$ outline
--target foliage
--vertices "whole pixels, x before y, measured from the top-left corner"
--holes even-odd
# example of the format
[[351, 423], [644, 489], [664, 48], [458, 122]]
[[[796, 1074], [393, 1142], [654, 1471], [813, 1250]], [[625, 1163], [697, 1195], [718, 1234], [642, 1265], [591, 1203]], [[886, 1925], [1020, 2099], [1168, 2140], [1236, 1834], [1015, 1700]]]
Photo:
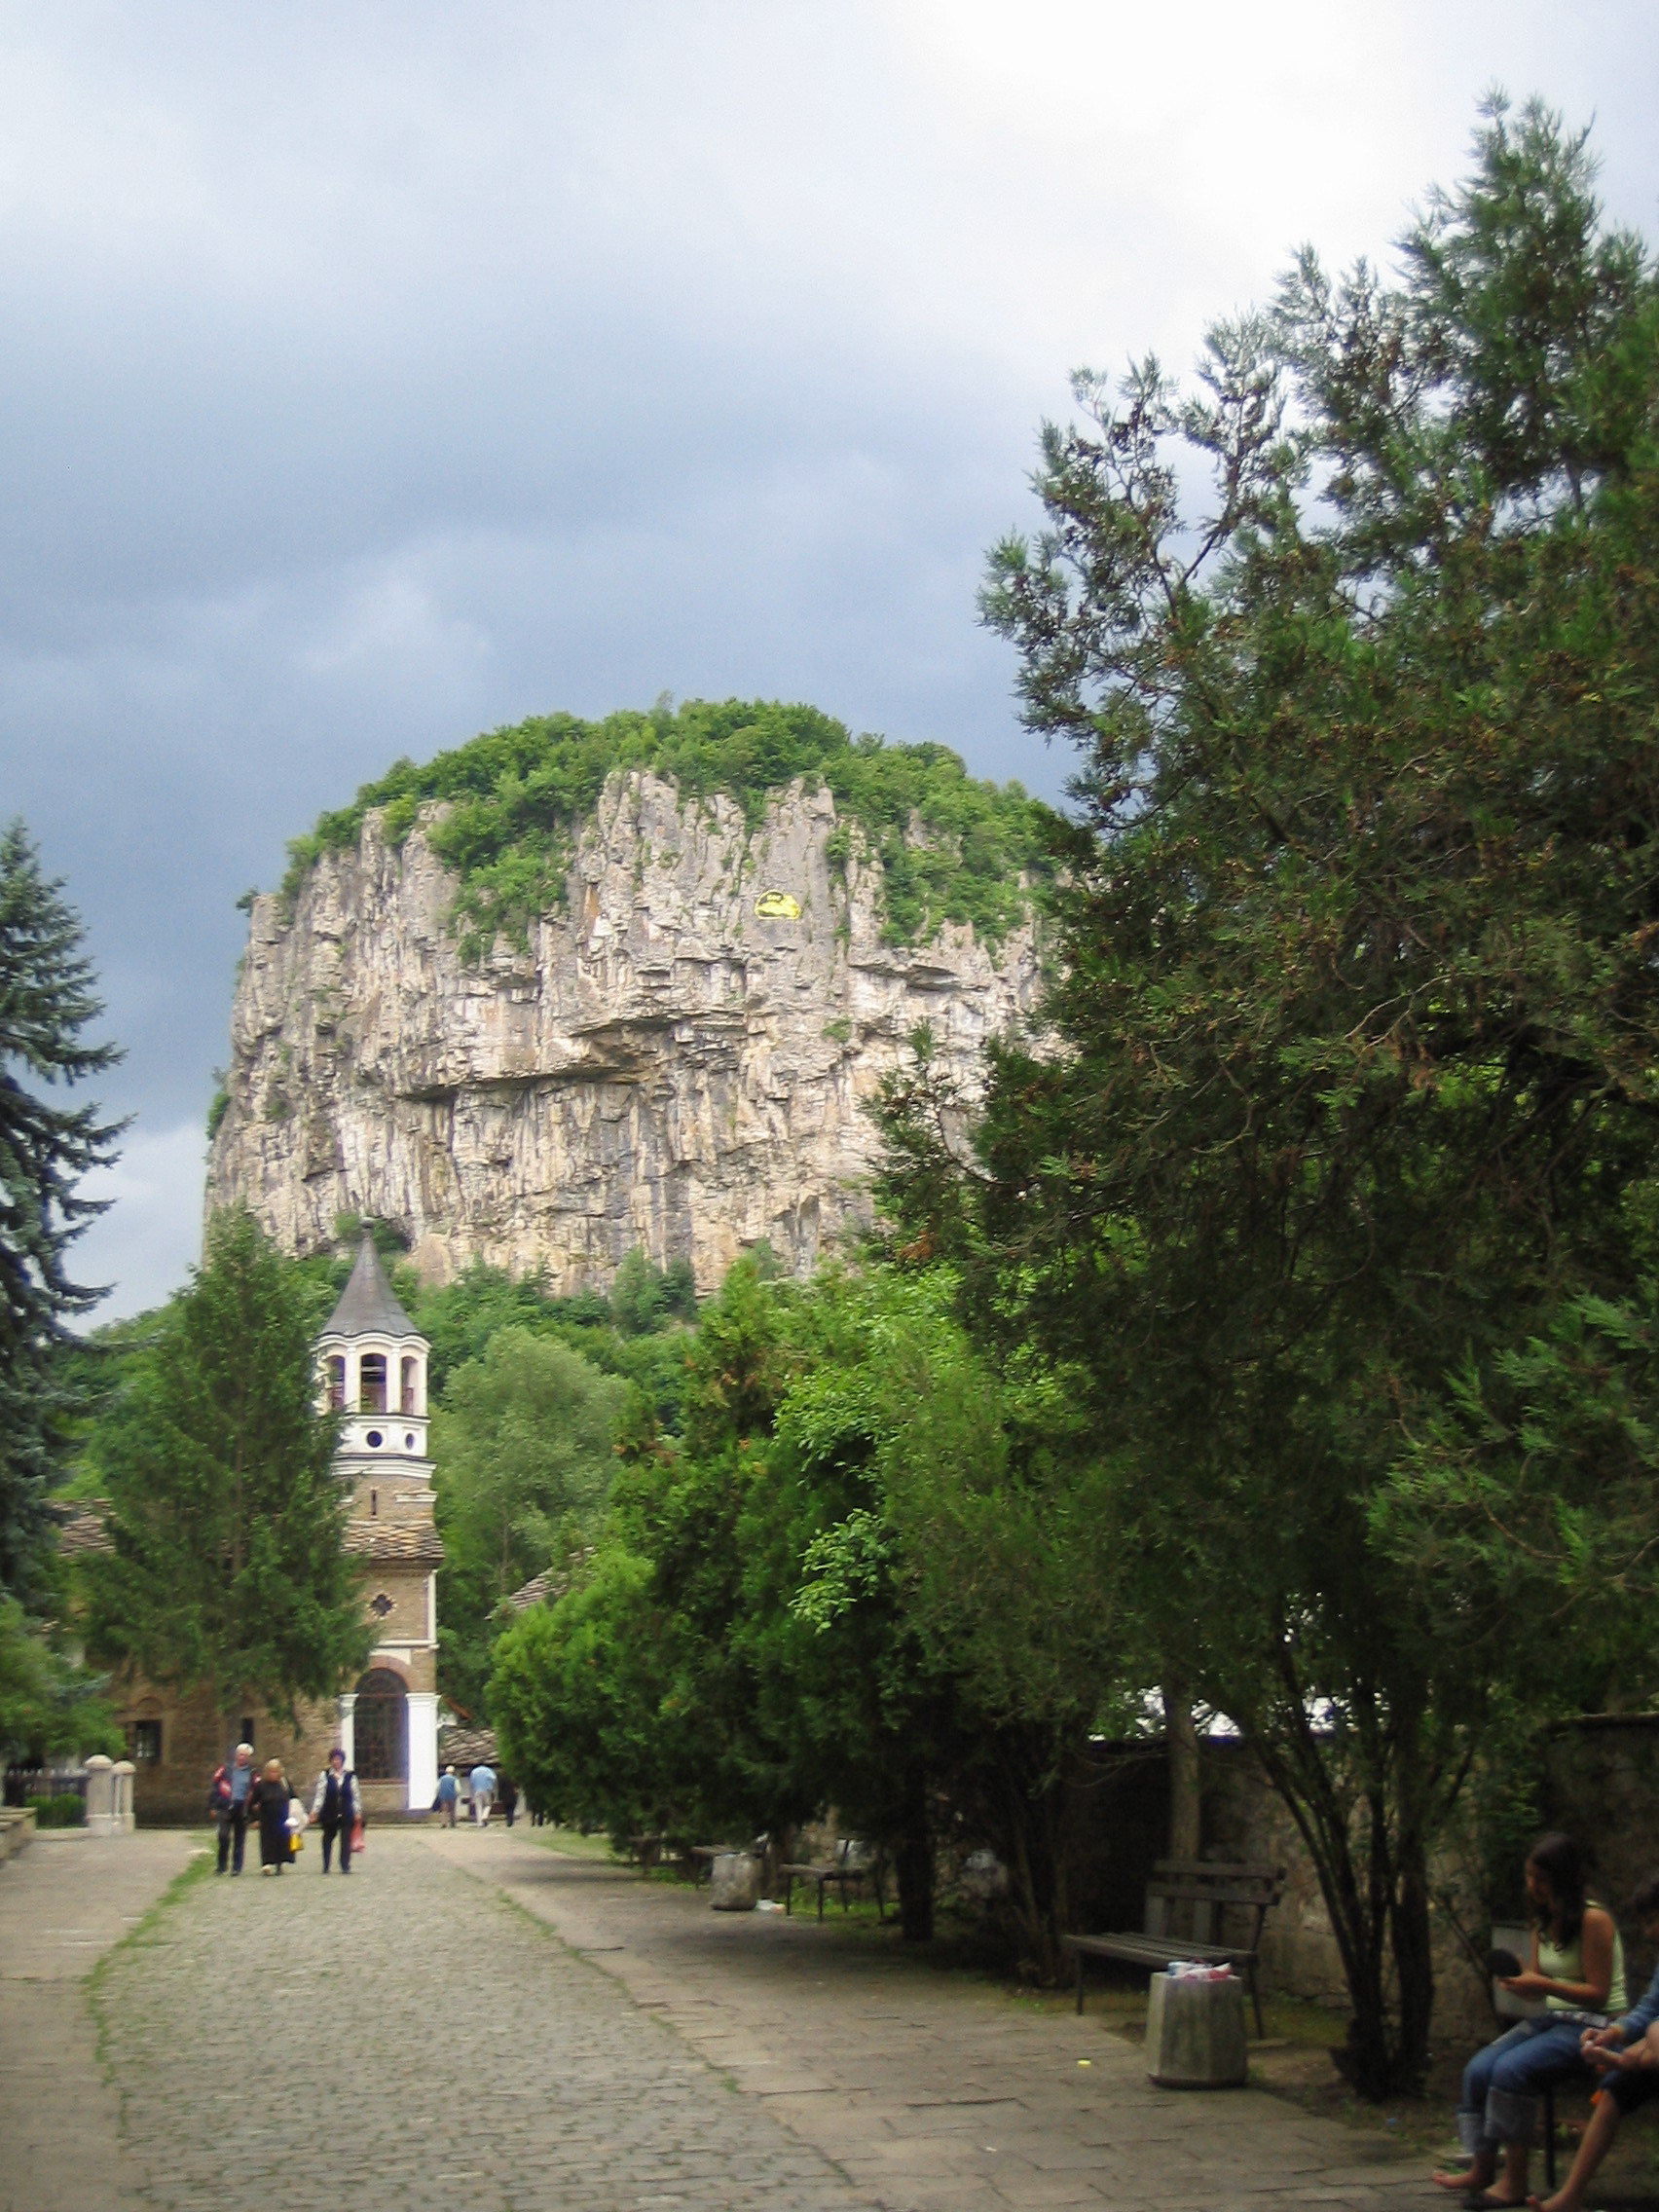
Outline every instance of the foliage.
[[[1014, 1712], [1007, 1677], [1050, 1638], [1043, 1591], [979, 1564], [980, 1522], [1051, 1486], [1054, 1461], [1088, 1455], [1088, 1441], [1056, 1395], [1025, 1377], [1012, 1384], [976, 1356], [950, 1312], [950, 1278], [825, 1275], [809, 1286], [771, 1281], [744, 1262], [700, 1315], [682, 1441], [672, 1445], [645, 1427], [631, 1436], [604, 1540], [568, 1594], [513, 1628], [499, 1645], [491, 1704], [511, 1763], [545, 1809], [625, 1832], [780, 1833], [826, 1805], [895, 1856], [905, 1934], [929, 1934], [941, 1806], [953, 1826], [995, 1846], [1013, 1872], [1019, 1951], [1053, 1972], [1065, 1916], [1067, 1783], [1098, 1712], [1097, 1676], [1078, 1671], [1076, 1643]], [[1114, 1597], [1090, 1563], [1087, 1603], [1096, 1651], [1113, 1651]]]
[[26, 1803], [35, 1811], [37, 1828], [65, 1828], [86, 1825], [86, 1806], [83, 1798], [74, 1792], [52, 1796], [36, 1795], [29, 1798]]
[[432, 1425], [433, 1453], [439, 1471], [438, 1520], [446, 1555], [439, 1581], [439, 1610], [445, 1626], [445, 1689], [474, 1711], [482, 1706], [495, 1615], [502, 1601], [592, 1528], [606, 1500], [614, 1465], [613, 1437], [629, 1389], [566, 1346], [519, 1327], [496, 1331], [483, 1356], [454, 1370]]
[[106, 1660], [130, 1664], [158, 1684], [210, 1691], [217, 1712], [228, 1716], [249, 1696], [287, 1715], [299, 1700], [330, 1697], [365, 1663], [370, 1641], [354, 1570], [343, 1548], [349, 1498], [331, 1472], [338, 1421], [316, 1412], [313, 1340], [316, 1324], [315, 1288], [270, 1245], [246, 1211], [230, 1211], [209, 1223], [204, 1264], [161, 1318], [152, 1343], [127, 1361], [116, 1400], [91, 1438], [89, 1451], [108, 1510], [113, 1555], [89, 1562], [89, 1643]]
[[0, 1765], [17, 1761], [36, 1764], [57, 1755], [120, 1751], [122, 1738], [101, 1693], [102, 1683], [60, 1653], [42, 1625], [28, 1618], [16, 1599], [0, 1595]]
[[102, 1294], [74, 1284], [65, 1272], [68, 1248], [104, 1203], [79, 1197], [74, 1187], [88, 1169], [110, 1162], [121, 1124], [100, 1124], [95, 1106], [54, 1103], [30, 1084], [71, 1088], [114, 1065], [118, 1052], [84, 1042], [84, 1031], [101, 1011], [78, 917], [60, 896], [62, 884], [45, 877], [22, 823], [14, 821], [0, 837], [0, 1591], [38, 1597], [46, 1530], [44, 1501], [62, 1453], [67, 1414], [61, 1368], [66, 1323]]
[[[499, 935], [523, 940], [535, 918], [562, 908], [576, 826], [595, 809], [608, 777], [616, 771], [647, 770], [676, 783], [688, 799], [735, 798], [754, 829], [772, 795], [798, 777], [830, 790], [842, 819], [833, 855], [846, 865], [854, 834], [883, 872], [887, 937], [894, 942], [928, 942], [945, 922], [968, 923], [985, 940], [996, 942], [1023, 918], [1029, 902], [1019, 878], [1046, 874], [1045, 828], [1050, 812], [1015, 785], [1000, 788], [969, 778], [957, 754], [938, 744], [889, 746], [873, 735], [852, 739], [842, 724], [809, 707], [730, 700], [616, 713], [596, 723], [562, 714], [489, 732], [421, 767], [405, 759], [291, 845], [284, 894], [292, 898], [320, 854], [354, 847], [367, 812], [380, 807], [387, 839], [400, 847], [426, 802], [440, 801], [447, 810], [427, 830], [432, 849], [461, 881], [454, 917], [469, 958]], [[911, 834], [918, 822], [927, 835], [921, 844]]]
[[[1651, 1648], [1654, 1490], [1644, 1346], [1659, 1065], [1655, 558], [1659, 299], [1641, 242], [1600, 224], [1585, 148], [1537, 106], [1513, 120], [1493, 103], [1466, 184], [1433, 199], [1405, 240], [1397, 285], [1363, 268], [1338, 284], [1305, 251], [1272, 310], [1212, 330], [1198, 396], [1182, 396], [1154, 362], [1075, 386], [1084, 425], [1044, 430], [1038, 485], [1048, 531], [995, 549], [985, 617], [1018, 645], [1027, 722], [1082, 749], [1051, 1020], [1064, 1048], [1048, 1062], [1001, 1051], [971, 1160], [953, 1145], [953, 1103], [925, 1064], [890, 1095], [898, 1249], [954, 1255], [973, 1329], [1084, 1375], [1104, 1462], [1135, 1468], [1134, 1513], [1109, 1520], [1164, 1657], [1248, 1735], [1314, 1856], [1355, 2006], [1347, 2066], [1371, 2096], [1421, 2080], [1431, 1999], [1427, 1862], [1477, 1762], [1502, 1759], [1543, 1707], [1595, 1695], [1613, 1640], [1628, 1638], [1627, 1681]], [[1612, 1453], [1612, 1519], [1591, 1532], [1597, 1447]]]

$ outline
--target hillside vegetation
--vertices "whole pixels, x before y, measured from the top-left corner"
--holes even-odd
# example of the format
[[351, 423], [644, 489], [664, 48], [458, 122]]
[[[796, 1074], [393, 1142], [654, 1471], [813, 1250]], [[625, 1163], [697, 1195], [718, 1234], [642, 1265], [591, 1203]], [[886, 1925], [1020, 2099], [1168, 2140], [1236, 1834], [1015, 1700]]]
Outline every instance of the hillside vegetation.
[[994, 945], [1026, 916], [1030, 886], [1049, 875], [1053, 813], [1015, 783], [1003, 786], [972, 779], [957, 754], [939, 744], [891, 745], [872, 735], [852, 737], [842, 723], [807, 706], [727, 700], [615, 713], [597, 722], [559, 714], [489, 732], [422, 765], [405, 758], [292, 843], [284, 892], [291, 899], [321, 853], [354, 847], [368, 810], [383, 808], [386, 835], [400, 847], [426, 802], [445, 801], [449, 811], [428, 831], [434, 852], [460, 878], [453, 921], [466, 956], [475, 958], [498, 935], [523, 941], [536, 917], [563, 908], [574, 831], [615, 769], [645, 769], [674, 781], [688, 798], [729, 796], [756, 827], [771, 795], [799, 777], [830, 791], [841, 818], [830, 855], [844, 864], [856, 835], [884, 875], [884, 936], [893, 944], [925, 944], [948, 922], [965, 923]]

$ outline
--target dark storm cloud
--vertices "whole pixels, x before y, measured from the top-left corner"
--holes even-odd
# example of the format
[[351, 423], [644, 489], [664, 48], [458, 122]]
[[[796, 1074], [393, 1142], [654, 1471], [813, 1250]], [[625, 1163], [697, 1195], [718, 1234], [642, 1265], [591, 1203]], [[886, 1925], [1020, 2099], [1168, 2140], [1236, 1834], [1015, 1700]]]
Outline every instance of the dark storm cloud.
[[1065, 371], [1151, 345], [1184, 361], [1206, 315], [1263, 292], [1291, 243], [1311, 229], [1335, 259], [1384, 246], [1412, 195], [1459, 165], [1476, 91], [1495, 76], [1600, 117], [1612, 199], [1646, 222], [1657, 170], [1646, 131], [1655, 39], [1644, 9], [1411, 5], [1351, 16], [1292, 0], [1246, 12], [1206, 2], [1171, 18], [1087, 0], [909, 0], [456, 8], [435, 5], [75, 6], [0, 9], [0, 748], [6, 807], [23, 811], [87, 916], [127, 1065], [110, 1093], [141, 1116], [92, 1262], [133, 1300], [168, 1280], [194, 1235], [202, 1118], [224, 1044], [241, 889], [279, 874], [284, 841], [401, 752], [421, 756], [524, 713], [737, 691], [812, 698], [859, 726], [955, 742], [977, 769], [1056, 791], [1066, 767], [1017, 732], [1007, 653], [972, 620], [983, 546], [1026, 512], [1034, 423], [1065, 406]]

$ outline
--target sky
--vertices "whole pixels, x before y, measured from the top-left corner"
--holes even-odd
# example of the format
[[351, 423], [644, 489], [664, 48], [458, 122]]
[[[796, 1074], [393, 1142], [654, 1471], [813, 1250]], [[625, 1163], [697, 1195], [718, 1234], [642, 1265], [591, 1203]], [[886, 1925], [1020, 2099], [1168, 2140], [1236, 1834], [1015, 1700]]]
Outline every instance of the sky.
[[296, 0], [266, 7], [0, 2], [0, 815], [21, 814], [84, 919], [123, 1063], [97, 1094], [132, 1124], [99, 1192], [115, 1202], [78, 1249], [82, 1279], [112, 1285], [106, 1316], [148, 1306], [180, 1282], [199, 1246], [205, 1116], [226, 1044], [242, 891], [279, 879], [287, 840], [403, 753], [421, 757], [524, 715], [734, 694], [812, 700], [858, 729], [953, 744], [976, 770], [1057, 796], [1070, 766], [1019, 729], [1010, 648], [976, 626], [975, 590], [991, 541], [1037, 519], [1028, 482], [1039, 422], [1068, 412], [1068, 373], [1152, 351], [1185, 371], [1210, 319], [1260, 300], [1304, 239], [1334, 264], [1382, 259], [1430, 183], [1461, 174], [1481, 92], [1539, 93], [1594, 132], [1609, 212], [1654, 236], [1659, 205], [1659, 14], [1648, 1], [1288, 0], [1130, 7], [1100, 0], [610, 0], [610, 6]]

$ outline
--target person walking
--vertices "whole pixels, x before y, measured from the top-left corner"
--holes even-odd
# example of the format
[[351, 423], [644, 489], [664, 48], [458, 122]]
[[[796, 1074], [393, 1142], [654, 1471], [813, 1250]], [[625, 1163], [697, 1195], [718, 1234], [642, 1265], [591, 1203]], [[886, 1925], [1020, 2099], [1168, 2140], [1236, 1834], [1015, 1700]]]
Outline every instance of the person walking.
[[347, 1767], [344, 1750], [336, 1748], [330, 1752], [327, 1766], [318, 1777], [309, 1817], [313, 1824], [320, 1825], [322, 1838], [321, 1870], [325, 1875], [330, 1869], [331, 1853], [338, 1836], [341, 1874], [350, 1874], [353, 1825], [362, 1816], [355, 1773]]
[[471, 1771], [469, 1779], [472, 1792], [473, 1818], [480, 1829], [488, 1827], [497, 1782], [495, 1772], [488, 1764], [481, 1761]]
[[498, 1789], [505, 1825], [511, 1830], [519, 1801], [519, 1790], [508, 1775], [502, 1774], [498, 1781]]
[[242, 1872], [249, 1793], [255, 1779], [252, 1747], [246, 1743], [238, 1744], [231, 1762], [216, 1769], [209, 1787], [208, 1811], [218, 1829], [216, 1874], [225, 1874], [228, 1862], [234, 1878]]
[[453, 1828], [456, 1825], [456, 1810], [461, 1788], [453, 1764], [446, 1766], [437, 1786], [435, 1807], [440, 1817], [440, 1825]]
[[279, 1761], [272, 1758], [248, 1792], [248, 1811], [259, 1823], [262, 1874], [280, 1874], [291, 1857], [289, 1811], [291, 1792]]

